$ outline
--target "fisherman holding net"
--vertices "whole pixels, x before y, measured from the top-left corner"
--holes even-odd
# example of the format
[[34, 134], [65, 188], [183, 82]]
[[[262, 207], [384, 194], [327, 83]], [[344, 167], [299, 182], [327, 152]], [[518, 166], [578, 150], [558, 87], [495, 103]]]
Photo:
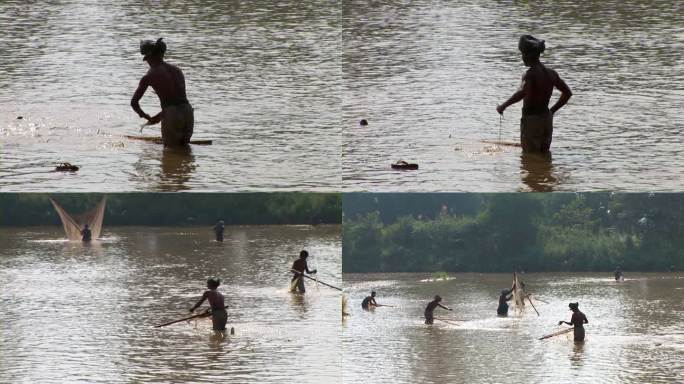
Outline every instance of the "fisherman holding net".
[[438, 307], [451, 311], [453, 311], [453, 309], [447, 307], [440, 304], [442, 299], [439, 295], [435, 295], [434, 300], [427, 304], [424, 314], [425, 318], [425, 324], [434, 324], [434, 318], [433, 311]]
[[[171, 147], [187, 146], [193, 133], [194, 119], [193, 108], [189, 103], [186, 96], [185, 81], [183, 73], [177, 66], [165, 62], [163, 58], [166, 51], [166, 45], [161, 38], [154, 42], [148, 39], [140, 42], [140, 53], [144, 56], [143, 60], [147, 62], [150, 68], [140, 81], [131, 101], [132, 109], [142, 118], [148, 120], [148, 126], [161, 122], [162, 139], [164, 146]], [[152, 87], [159, 98], [162, 110], [154, 116], [150, 116], [141, 109], [139, 102], [148, 87]]]
[[[551, 145], [553, 129], [553, 116], [555, 112], [565, 105], [572, 95], [570, 88], [553, 69], [545, 67], [540, 61], [540, 55], [545, 49], [545, 40], [539, 40], [529, 35], [522, 35], [519, 41], [518, 47], [521, 52], [524, 65], [529, 68], [522, 77], [522, 81], [518, 90], [507, 100], [496, 108], [497, 112], [502, 115], [505, 109], [509, 106], [523, 100], [522, 116], [520, 126], [521, 145], [524, 152], [538, 152], [545, 153], [549, 151]], [[549, 109], [548, 105], [555, 86], [561, 93], [559, 100]]]
[[203, 294], [201, 298], [189, 311], [192, 312], [200, 306], [205, 300], [209, 301], [213, 326], [213, 330], [218, 331], [226, 331], [227, 315], [226, 307], [224, 303], [224, 296], [217, 290], [220, 285], [220, 280], [216, 278], [211, 278], [207, 280], [207, 289]]
[[83, 242], [90, 242], [92, 239], [92, 233], [90, 229], [88, 224], [85, 224], [83, 230], [81, 231], [82, 239]]
[[305, 272], [309, 274], [315, 274], [318, 272], [315, 269], [311, 271], [308, 268], [307, 259], [309, 255], [306, 250], [301, 250], [299, 258], [293, 264], [291, 270], [293, 272], [293, 276], [291, 280], [291, 292], [305, 293], [304, 277], [303, 276]]
[[376, 295], [376, 291], [372, 291], [370, 296], [365, 297], [361, 304], [362, 308], [362, 309], [367, 311], [378, 306], [378, 305], [375, 299]]
[[512, 294], [515, 289], [515, 284], [511, 289], [506, 289], [502, 290], [499, 299], [499, 305], [497, 309], [497, 315], [504, 317], [508, 315], [509, 306], [507, 302], [513, 298], [513, 294]]
[[578, 303], [569, 303], [569, 308], [572, 310], [573, 314], [570, 322], [559, 321], [558, 325], [566, 324], [573, 326], [574, 336], [574, 341], [584, 341], [585, 337], [585, 331], [583, 325], [588, 323], [588, 320], [584, 313], [581, 312], [578, 307]]

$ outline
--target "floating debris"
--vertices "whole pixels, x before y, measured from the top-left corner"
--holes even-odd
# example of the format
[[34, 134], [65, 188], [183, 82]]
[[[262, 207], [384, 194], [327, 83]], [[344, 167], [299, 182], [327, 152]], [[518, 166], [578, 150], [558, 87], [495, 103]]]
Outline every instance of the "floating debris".
[[80, 168], [67, 162], [62, 162], [64, 163], [61, 163], [55, 167], [55, 171], [68, 172], [75, 172], [79, 170]]
[[419, 167], [418, 164], [405, 162], [407, 161], [405, 161], [401, 160], [393, 164], [391, 164], [391, 168], [393, 169], [412, 170], [418, 170]]

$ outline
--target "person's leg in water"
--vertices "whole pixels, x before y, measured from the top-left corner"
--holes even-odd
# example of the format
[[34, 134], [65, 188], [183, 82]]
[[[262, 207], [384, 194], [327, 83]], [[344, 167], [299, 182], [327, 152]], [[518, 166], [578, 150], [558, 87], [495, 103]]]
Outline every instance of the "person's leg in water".
[[218, 331], [224, 331], [226, 330], [227, 316], [227, 311], [224, 309], [220, 310], [212, 310], [212, 318], [213, 330]]
[[520, 124], [520, 136], [521, 146], [524, 152], [530, 152], [545, 153], [549, 151], [552, 140], [553, 128], [553, 118], [550, 112], [547, 112], [542, 114], [522, 116]]
[[162, 114], [161, 129], [163, 142], [165, 146], [175, 147], [188, 145], [194, 129], [194, 113], [192, 107], [188, 104], [171, 105], [164, 108]]
[[504, 303], [500, 304], [497, 310], [497, 315], [504, 317], [507, 316], [509, 307], [507, 303]]
[[305, 293], [304, 278], [300, 276], [295, 276], [291, 281], [291, 292], [296, 293], [294, 292]]
[[433, 313], [426, 313], [425, 316], [425, 324], [430, 325], [434, 323], [434, 320]]

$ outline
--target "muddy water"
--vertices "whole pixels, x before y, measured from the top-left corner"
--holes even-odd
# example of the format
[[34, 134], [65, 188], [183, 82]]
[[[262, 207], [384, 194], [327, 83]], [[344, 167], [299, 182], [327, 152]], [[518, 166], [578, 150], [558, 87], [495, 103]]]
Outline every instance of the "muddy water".
[[[683, 2], [673, 1], [584, 1], [558, 1], [542, 4], [472, 0], [453, 2], [432, 1], [368, 2], [355, 0], [343, 2], [344, 141], [343, 146], [344, 187], [349, 190], [392, 191], [524, 191], [577, 190], [680, 191], [679, 175], [684, 171], [684, 148], [679, 131], [684, 122], [684, 63], [681, 59], [684, 37]], [[519, 134], [520, 103], [507, 109], [501, 124], [495, 107], [514, 93], [525, 70], [516, 46], [520, 34], [531, 34], [546, 40], [547, 48], [541, 60], [558, 71], [575, 93], [569, 104], [556, 114], [551, 158], [523, 157], [519, 148], [486, 143], [482, 140], [516, 142]], [[390, 164], [400, 159], [420, 164], [419, 171], [399, 172], [390, 170]], [[361, 118], [369, 119], [369, 126], [361, 127], [358, 123]]]
[[[167, 191], [190, 190], [236, 191], [249, 190], [337, 190], [341, 182], [340, 170], [340, 4], [335, 1], [303, 1], [287, 4], [268, 1], [235, 2], [212, 1], [170, 2], [155, 5], [131, 1], [109, 2], [70, 0], [45, 4], [20, 1], [3, 1], [0, 6], [0, 106], [0, 190], [23, 191]], [[137, 135], [142, 121], [129, 106], [131, 96], [148, 68], [139, 55], [139, 39], [165, 38], [169, 47], [165, 58], [185, 71], [188, 98], [195, 109], [194, 139], [214, 139], [212, 146], [193, 146], [191, 152], [163, 151], [159, 145], [125, 139], [123, 135]], [[150, 115], [159, 111], [159, 102], [152, 90], [148, 90], [141, 104]], [[56, 163], [66, 161], [82, 167], [76, 175], [51, 172]], [[143, 135], [161, 135], [158, 128], [144, 127]]]
[[[297, 374], [303, 382], [340, 382], [341, 363], [339, 293], [320, 285], [308, 284], [308, 292], [304, 296], [289, 294], [289, 267], [302, 248], [310, 251], [311, 267], [318, 268], [320, 279], [340, 286], [341, 270], [339, 226], [266, 226], [262, 227], [227, 227], [224, 244], [213, 242], [210, 228], [105, 227], [103, 239], [88, 246], [59, 239], [65, 236], [60, 228], [0, 229], [0, 300], [2, 307], [0, 314], [0, 382], [199, 382], [223, 382], [228, 378], [243, 382], [282, 382]], [[228, 326], [235, 328], [236, 334], [222, 340], [213, 333], [210, 320], [176, 324], [160, 329], [152, 325], [187, 316], [189, 307], [201, 296], [207, 276], [219, 276], [228, 307]]]
[[[471, 383], [670, 383], [679, 382], [683, 376], [684, 333], [681, 324], [684, 319], [684, 305], [680, 297], [684, 291], [684, 275], [672, 273], [657, 274], [627, 273], [626, 282], [615, 282], [609, 274], [528, 274], [521, 277], [527, 286], [539, 315], [528, 305], [521, 313], [512, 305], [507, 318], [497, 317], [498, 293], [511, 285], [511, 275], [452, 274], [448, 280], [436, 280], [425, 274], [345, 274], [343, 278], [349, 297], [351, 315], [344, 323], [344, 382], [363, 382], [370, 378], [377, 383], [442, 383], [446, 382]], [[537, 338], [560, 329], [558, 320], [569, 321], [571, 313], [566, 305], [576, 300], [588, 318], [586, 343], [576, 344], [568, 334], [542, 341]], [[441, 295], [453, 312], [436, 308], [435, 315], [435, 325], [423, 325], [423, 310], [435, 294]], [[377, 303], [396, 306], [396, 308], [382, 307], [372, 312], [363, 312], [360, 307], [361, 300], [372, 290], [377, 290]]]

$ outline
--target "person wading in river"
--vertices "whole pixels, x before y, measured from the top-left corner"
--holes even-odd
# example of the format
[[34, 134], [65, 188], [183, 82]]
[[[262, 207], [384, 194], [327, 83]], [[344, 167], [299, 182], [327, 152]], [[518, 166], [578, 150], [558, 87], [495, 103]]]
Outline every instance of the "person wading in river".
[[585, 335], [585, 331], [583, 325], [588, 323], [588, 319], [586, 318], [585, 314], [578, 310], [578, 303], [569, 303], [569, 308], [572, 310], [573, 314], [570, 322], [559, 321], [558, 325], [566, 324], [574, 327], [574, 341], [584, 341]]
[[[140, 41], [140, 53], [144, 56], [143, 60], [147, 62], [150, 68], [140, 81], [131, 101], [132, 108], [140, 117], [148, 120], [148, 124], [152, 125], [161, 122], [162, 139], [164, 146], [177, 147], [187, 146], [193, 133], [194, 119], [193, 109], [187, 99], [183, 72], [177, 67], [164, 61], [164, 55], [166, 51], [166, 45], [161, 38], [154, 42], [150, 40]], [[151, 86], [159, 98], [162, 110], [155, 116], [148, 115], [140, 108], [139, 101], [149, 86]]]
[[440, 307], [447, 310], [452, 311], [454, 310], [440, 304], [442, 300], [442, 298], [438, 295], [434, 296], [434, 300], [429, 303], [428, 304], [426, 308], [424, 313], [425, 319], [425, 324], [433, 324], [434, 320], [433, 312], [436, 307]]
[[207, 290], [205, 291], [200, 299], [189, 311], [192, 312], [196, 309], [206, 300], [208, 300], [211, 308], [211, 313], [213, 326], [213, 330], [218, 331], [226, 331], [227, 315], [226, 307], [224, 303], [224, 296], [216, 290], [220, 285], [220, 280], [216, 278], [211, 278], [207, 280]]
[[225, 229], [223, 220], [219, 220], [213, 228], [212, 228], [215, 234], [216, 241], [219, 242], [223, 242], [224, 238], [224, 231]]
[[[525, 66], [530, 67], [523, 76], [520, 87], [508, 100], [497, 106], [496, 110], [501, 115], [508, 106], [523, 100], [522, 116], [520, 126], [521, 145], [524, 152], [539, 152], [544, 153], [549, 151], [551, 145], [553, 129], [553, 114], [566, 104], [572, 95], [570, 88], [553, 69], [545, 67], [540, 61], [539, 56], [545, 49], [544, 40], [539, 40], [529, 35], [520, 36], [518, 47], [522, 54], [522, 59]], [[555, 86], [561, 93], [559, 100], [549, 109], [548, 105]]]
[[303, 275], [305, 272], [309, 274], [315, 274], [318, 272], [315, 269], [311, 271], [308, 268], [307, 259], [309, 255], [305, 249], [300, 252], [300, 257], [293, 264], [291, 270], [293, 272], [293, 276], [291, 282], [291, 292], [299, 291], [299, 293], [305, 293], [304, 279]]
[[92, 233], [90, 229], [88, 224], [85, 224], [83, 230], [81, 231], [82, 239], [83, 242], [90, 242], [92, 239]]
[[502, 290], [499, 299], [499, 305], [497, 309], [497, 315], [502, 316], [507, 316], [508, 312], [509, 306], [507, 302], [511, 300], [513, 296], [511, 294], [515, 288], [515, 286], [510, 289], [506, 289]]
[[376, 301], [375, 299], [376, 293], [375, 291], [372, 291], [370, 296], [368, 296], [361, 302], [362, 309], [367, 311], [371, 309], [379, 306]]

